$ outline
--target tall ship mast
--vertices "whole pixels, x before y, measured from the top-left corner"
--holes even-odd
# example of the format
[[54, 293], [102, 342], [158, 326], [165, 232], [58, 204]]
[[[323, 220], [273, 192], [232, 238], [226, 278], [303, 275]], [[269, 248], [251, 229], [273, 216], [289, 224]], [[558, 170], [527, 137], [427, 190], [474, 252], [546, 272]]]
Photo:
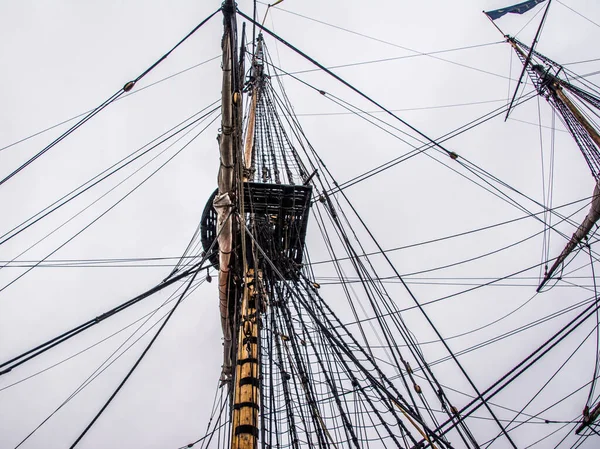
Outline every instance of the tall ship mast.
[[[425, 369], [434, 393], [441, 402], [447, 421], [467, 445], [476, 444], [473, 436], [416, 347], [409, 356], [396, 348], [394, 358], [400, 367], [406, 392], [402, 394], [379, 366], [372, 351], [338, 321], [319, 293], [320, 288], [309, 265], [305, 265], [305, 242], [314, 186], [320, 193], [316, 204], [323, 204], [354, 264], [355, 273], [363, 279], [365, 292], [374, 300], [389, 297], [386, 287], [377, 281], [373, 266], [365, 265], [337, 210], [340, 202], [330, 197], [331, 184], [325, 184], [329, 174], [311, 147], [285, 98], [285, 93], [276, 93], [266, 70], [266, 50], [262, 31], [258, 34], [248, 80], [243, 79], [244, 39], [238, 56], [236, 49], [235, 5], [231, 1], [223, 5], [224, 25], [223, 48], [222, 131], [219, 136], [220, 152], [219, 187], [206, 206], [201, 229], [206, 256], [215, 260], [218, 253], [219, 299], [224, 339], [222, 383], [229, 389], [231, 449], [290, 446], [359, 447], [369, 438], [379, 438], [381, 443], [405, 447], [428, 444], [435, 448], [450, 447], [450, 440], [436, 427], [440, 421], [427, 422], [418, 404], [426, 405], [422, 389], [413, 374], [413, 366]], [[242, 133], [243, 91], [249, 92], [247, 129]], [[398, 320], [395, 325], [408, 344], [413, 344], [404, 323]], [[386, 339], [397, 338], [385, 327], [381, 327]], [[344, 395], [353, 390], [355, 397], [351, 402]], [[366, 411], [370, 424], [362, 422]]]
[[[593, 449], [600, 440], [600, 337], [596, 242], [600, 212], [600, 145], [599, 128], [600, 88], [590, 81], [596, 75], [577, 75], [537, 50], [544, 24], [553, 19], [550, 0], [530, 0], [485, 13], [495, 24], [528, 31], [538, 25], [533, 42], [523, 37], [474, 39], [490, 25], [480, 18], [461, 21], [459, 13], [479, 14], [470, 2], [439, 5], [361, 4], [309, 4], [225, 0], [222, 4], [196, 6], [187, 35], [178, 22], [170, 38], [167, 13], [144, 39], [173, 40], [163, 52], [130, 52], [119, 71], [135, 67], [137, 75], [118, 82], [114, 95], [72, 120], [0, 147], [0, 199], [6, 212], [0, 242], [0, 449], [113, 447], [254, 449], [353, 448], [453, 449], [538, 448]], [[558, 123], [541, 121], [536, 125], [516, 118], [538, 98], [547, 100]], [[406, 35], [427, 36], [433, 26], [449, 34], [436, 50], [409, 44]], [[542, 181], [562, 180], [554, 195], [532, 187], [533, 170], [542, 164]], [[104, 223], [125, 204], [124, 218], [139, 221], [137, 228]], [[524, 82], [503, 66], [510, 49], [521, 63]], [[593, 177], [575, 175], [554, 160], [587, 166]], [[532, 161], [531, 134], [540, 138], [540, 160]], [[575, 142], [584, 158], [567, 155], [566, 137]], [[509, 98], [491, 99], [478, 93], [504, 91], [509, 84]], [[118, 141], [138, 142], [145, 144], [126, 154]], [[17, 202], [8, 198], [23, 192], [23, 185], [37, 193]], [[78, 253], [93, 249], [109, 251], [91, 260]], [[580, 198], [583, 184], [594, 181], [595, 191]], [[57, 160], [66, 169], [47, 183]], [[190, 82], [178, 91], [172, 84], [187, 77]], [[477, 20], [477, 33], [461, 25]], [[166, 63], [187, 64], [171, 73]], [[83, 170], [96, 161], [99, 173]], [[136, 195], [146, 188], [151, 194], [144, 200]], [[571, 64], [593, 64], [579, 56]], [[154, 91], [160, 102], [144, 101]], [[519, 94], [529, 81], [534, 90]], [[153, 112], [170, 124], [153, 121]], [[391, 64], [410, 64], [399, 71]]]
[[564, 77], [565, 73], [564, 67], [519, 41], [515, 38], [509, 36], [507, 40], [519, 58], [539, 95], [545, 99], [560, 116], [564, 124], [579, 148], [587, 164], [596, 183], [592, 196], [591, 208], [584, 220], [568, 242], [563, 250], [546, 270], [538, 291], [542, 289], [550, 279], [554, 277], [569, 256], [579, 245], [584, 244], [590, 232], [600, 218], [600, 188], [598, 184], [600, 180], [600, 136], [597, 123], [593, 120], [598, 118], [600, 110], [600, 98], [596, 93], [577, 86]]
[[[552, 0], [549, 0], [545, 8], [532, 44], [528, 46], [514, 37], [506, 35], [507, 41], [514, 50], [523, 67], [516, 89], [508, 108], [507, 119], [518, 94], [523, 77], [526, 72], [539, 96], [545, 99], [560, 117], [565, 127], [573, 138], [584, 158], [596, 183], [589, 212], [583, 221], [569, 240], [563, 250], [550, 266], [546, 266], [544, 276], [538, 288], [538, 293], [557, 272], [574, 250], [584, 242], [600, 218], [600, 139], [599, 126], [595, 120], [600, 116], [600, 96], [593, 90], [594, 86], [577, 86], [568, 79], [569, 73], [562, 66], [534, 49], [543, 28]], [[501, 30], [493, 21], [509, 13], [521, 14], [526, 11], [545, 1], [536, 0], [515, 5], [511, 7], [486, 13], [498, 30], [503, 34]], [[570, 74], [575, 80], [580, 77]]]

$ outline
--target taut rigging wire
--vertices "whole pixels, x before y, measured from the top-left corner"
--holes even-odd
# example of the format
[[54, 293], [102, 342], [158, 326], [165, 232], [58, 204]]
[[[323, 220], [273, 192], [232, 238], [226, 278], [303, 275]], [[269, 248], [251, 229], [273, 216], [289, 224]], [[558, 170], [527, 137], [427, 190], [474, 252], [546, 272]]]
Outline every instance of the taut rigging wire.
[[[205, 60], [165, 77], [137, 89], [119, 97], [115, 101], [119, 101], [141, 92], [147, 89], [177, 76], [212, 61], [219, 59], [221, 55]], [[83, 116], [93, 111], [93, 108], [84, 112], [78, 114], [60, 122], [38, 131], [32, 133], [27, 136], [4, 146], [0, 148], [0, 152], [24, 142], [44, 133]]]
[[[120, 97], [114, 101], [119, 101], [141, 92], [147, 89], [198, 67], [221, 58], [221, 54], [190, 66], [158, 80], [143, 86]], [[31, 134], [18, 140], [0, 147], [0, 151], [10, 148], [60, 126], [83, 116], [93, 111], [93, 108], [67, 119]], [[498, 100], [491, 100], [465, 103], [463, 104], [443, 105], [426, 107], [421, 107], [397, 109], [392, 109], [392, 112], [396, 112], [434, 109], [452, 107], [467, 106], [481, 104], [504, 101], [502, 98]], [[482, 44], [472, 46], [455, 48], [410, 56], [399, 57], [404, 58], [449, 52], [497, 44], [498, 42]], [[367, 62], [351, 63], [340, 66], [332, 66], [328, 68], [350, 67], [378, 61], [369, 61]], [[314, 114], [306, 113], [295, 114], [296, 116], [319, 115], [340, 115], [345, 113], [318, 113]], [[577, 64], [587, 62], [592, 62], [597, 60], [587, 60], [585, 61], [578, 61], [570, 64]], [[292, 74], [304, 73], [304, 70], [299, 72], [289, 72]], [[281, 76], [276, 74], [273, 77]], [[382, 63], [387, 60], [381, 60]], [[399, 58], [392, 58], [394, 60]]]
[[[121, 351], [121, 350], [158, 312], [163, 307], [173, 301], [180, 290], [186, 286], [182, 284], [158, 307], [138, 320], [134, 323], [144, 320], [111, 354], [57, 407], [30, 432], [15, 448], [16, 449], [29, 439], [33, 435], [57, 413], [86, 388], [120, 358], [124, 355], [163, 320], [169, 315], [169, 312], [158, 318], [158, 320], [150, 326], [135, 339], [131, 344]], [[184, 299], [188, 297], [204, 282], [205, 278], [198, 282], [189, 289], [185, 295]], [[26, 380], [44, 371], [42, 371], [22, 380]], [[75, 355], [81, 354], [91, 347], [89, 347]], [[107, 337], [104, 341], [111, 337]]]
[[[0, 364], [0, 368], [4, 368], [0, 373], [0, 375], [7, 373], [18, 366], [80, 333], [123, 310], [151, 295], [162, 290], [170, 285], [191, 275], [195, 275], [200, 271], [206, 268], [204, 264], [210, 251], [207, 251], [200, 261], [192, 267], [177, 274], [174, 274], [165, 279], [159, 284], [145, 292], [98, 316], [70, 330], [7, 361]], [[211, 251], [217, 240], [215, 239], [211, 245]], [[230, 219], [231, 214], [228, 214], [225, 221]]]
[[[102, 218], [127, 198], [150, 179], [163, 168], [168, 164], [201, 135], [219, 116], [218, 114], [213, 120], [194, 136], [193, 136], [191, 140], [185, 144], [180, 149], [146, 177], [115, 203], [95, 218], [82, 229], [48, 254], [39, 262], [41, 263], [68, 244]], [[22, 278], [33, 269], [37, 267], [38, 264], [35, 265], [28, 269], [8, 283], [0, 288], [0, 292], [4, 291], [10, 286]]]
[[200, 23], [173, 47], [159, 59], [133, 80], [128, 82], [120, 89], [97, 107], [87, 114], [79, 121], [65, 132], [45, 147], [24, 163], [2, 179], [0, 181], [0, 186], [9, 180], [63, 140], [125, 93], [130, 91], [135, 85], [139, 81], [163, 61], [178, 47], [221, 10], [221, 8], [219, 8]]
[[32, 359], [88, 329], [94, 326], [150, 296], [181, 280], [202, 270], [206, 269], [202, 261], [191, 268], [163, 281], [163, 282], [141, 294], [91, 319], [86, 322], [67, 331], [27, 351], [4, 362], [0, 363], [0, 375], [6, 374], [15, 368]]
[[[493, 181], [526, 198], [540, 207], [544, 207], [544, 205], [497, 178], [486, 170], [480, 168], [476, 165], [464, 158], [460, 158], [454, 153], [445, 148], [439, 141], [432, 139], [402, 119], [373, 99], [337, 75], [296, 47], [262, 25], [259, 25], [261, 29], [313, 64], [350, 89], [391, 116], [428, 141], [430, 145], [436, 147], [457, 161], [462, 166], [489, 186], [498, 193], [490, 192], [501, 198], [505, 196], [504, 200], [518, 208], [527, 211], [526, 209], [500, 189], [489, 182], [483, 177], [488, 177]], [[249, 17], [239, 10], [239, 14], [248, 20], [253, 20]], [[569, 240], [569, 237], [559, 232], [565, 239]]]
[[[7, 389], [15, 386], [54, 368], [86, 352], [117, 335], [141, 321], [155, 314], [160, 309], [174, 300], [171, 296], [170, 298], [157, 308], [151, 311], [129, 324], [123, 327], [109, 335], [77, 352], [57, 362], [19, 380], [0, 388], [0, 392]], [[196, 289], [194, 286], [190, 293]], [[205, 278], [200, 281], [204, 281], [207, 278]], [[202, 266], [199, 271], [203, 268]]]
[[[191, 276], [190, 280], [175, 305], [167, 315], [159, 329], [136, 362], [122, 381], [101, 409], [72, 445], [70, 449], [74, 448], [106, 409], [124, 385], [154, 343], [172, 316], [175, 311], [184, 299], [199, 272], [204, 268], [203, 265], [208, 258], [208, 256], [217, 242], [218, 234], [200, 262], [192, 269], [166, 279], [156, 287], [150, 290], [154, 293], [176, 281], [188, 276]], [[52, 416], [52, 414], [43, 422], [18, 445], [21, 444]], [[49, 349], [65, 340], [57, 341], [60, 336], [54, 339], [54, 343], [45, 350]], [[126, 307], [111, 310], [110, 317]], [[23, 360], [14, 365], [16, 366], [23, 363], [28, 360]], [[227, 222], [231, 216], [231, 212], [225, 219]], [[149, 296], [147, 292], [138, 297], [144, 296], [145, 297]], [[97, 324], [94, 319], [92, 325]], [[10, 371], [10, 369], [3, 371], [3, 373]]]
[[[135, 363], [113, 393], [88, 425], [69, 448], [74, 449], [77, 445], [86, 434], [100, 417], [128, 380], [136, 369], [164, 329], [178, 307], [181, 303], [196, 277], [199, 271], [196, 271], [192, 276], [182, 294], [161, 325], [154, 336]], [[203, 259], [207, 259], [206, 255]]]
[[[462, 232], [423, 241], [411, 244], [385, 249], [384, 252], [388, 253], [417, 247], [468, 235], [480, 232], [513, 223], [532, 217], [530, 213], [513, 219], [477, 228]], [[556, 210], [586, 201], [585, 207], [587, 207], [592, 197], [587, 197], [579, 200], [569, 202], [553, 208], [552, 210]], [[320, 260], [309, 263], [313, 266], [330, 263], [333, 261], [331, 260]], [[379, 251], [365, 253], [366, 256], [377, 255]], [[336, 259], [340, 261], [347, 260], [350, 257], [343, 257]], [[534, 215], [540, 215], [544, 214], [544, 210], [533, 214]], [[413, 273], [408, 273], [403, 276], [408, 276]]]
[[[479, 44], [449, 49], [416, 54], [393, 57], [350, 63], [328, 66], [327, 69], [333, 69], [353, 67], [378, 63], [385, 62], [395, 61], [412, 58], [423, 56], [429, 56], [457, 51], [490, 46], [504, 43], [504, 41], [498, 41], [494, 42]], [[461, 64], [457, 64], [465, 67], [472, 68], [472, 69], [503, 78], [511, 79], [512, 78], [486, 71], [485, 71]], [[294, 75], [309, 73], [319, 71], [319, 69], [307, 69], [305, 70], [300, 70], [289, 73]], [[454, 64], [456, 62], [446, 60], [439, 58], [440, 60]], [[278, 77], [282, 75], [274, 75]]]
[[[562, 327], [536, 349], [509, 371], [485, 390], [481, 394], [486, 397], [481, 401], [477, 397], [471, 401], [460, 410], [460, 420], [464, 419], [505, 388], [539, 360], [591, 317], [595, 315], [596, 311], [600, 306], [595, 303], [593, 303]], [[445, 433], [451, 429], [448, 425], [450, 421], [446, 421], [435, 430]]]
[[[524, 194], [486, 171], [467, 161], [468, 165], [464, 164], [457, 155], [451, 156], [464, 168], [490, 187], [485, 186], [425, 152], [427, 149], [435, 147], [438, 143], [443, 142], [501, 114], [507, 109], [503, 106], [497, 109], [452, 131], [436, 141], [425, 143], [419, 147], [415, 147], [398, 136], [367, 119], [363, 114], [369, 116], [398, 131], [410, 136], [405, 132], [374, 116], [359, 109], [361, 115], [338, 102], [342, 102], [354, 108], [351, 104], [317, 88], [296, 77], [291, 77], [324, 95], [331, 100], [348, 110], [353, 112], [360, 117], [414, 148], [414, 150], [370, 170], [342, 184], [329, 189], [325, 193], [336, 193], [348, 187], [371, 177], [418, 154], [423, 153], [437, 162], [504, 201], [520, 210], [528, 213], [533, 216], [532, 212], [485, 179], [484, 176], [517, 193], [541, 207], [546, 208], [543, 204]], [[536, 97], [535, 90], [517, 101], [517, 105]], [[553, 226], [548, 227], [553, 230], [568, 241], [570, 237], [559, 231]], [[538, 217], [534, 216], [539, 222], [547, 223]], [[573, 222], [573, 226], [579, 226]]]
[[[518, 413], [511, 419], [507, 426], [508, 427], [515, 422], [516, 418], [520, 416], [523, 412], [542, 392], [549, 384], [575, 355], [591, 335], [596, 332], [600, 324], [599, 322], [578, 345], [574, 350], [567, 358], [555, 371], [550, 377], [542, 386], [535, 395], [530, 398], [524, 406], [522, 406]], [[498, 435], [489, 442], [488, 448], [495, 442], [499, 435]], [[592, 388], [595, 382], [592, 379]], [[596, 375], [592, 378], [595, 379]]]
[[[203, 115], [196, 117], [217, 102], [216, 101], [176, 125], [122, 159], [84, 183], [32, 216], [3, 234], [0, 238], [0, 246], [22, 232], [84, 193], [101, 182], [174, 137], [178, 134], [193, 126], [220, 108], [218, 107], [214, 108]], [[193, 121], [183, 126], [182, 125], [189, 120]], [[172, 135], [166, 135], [173, 131]]]
[[[281, 8], [277, 8], [277, 10], [285, 12], [318, 23], [346, 32], [378, 42], [382, 43], [411, 52], [416, 54], [410, 56], [428, 56], [434, 59], [462, 67], [482, 73], [506, 79], [508, 77], [502, 75], [475, 67], [442, 58], [433, 55], [433, 54], [426, 52], [422, 52], [387, 41], [354, 31], [316, 19], [288, 10]], [[243, 13], [239, 12], [242, 16]], [[258, 2], [263, 4], [263, 2]], [[493, 44], [491, 43], [487, 45]]]
[[567, 5], [561, 1], [560, 0], [556, 0], [557, 2], [563, 6], [587, 21], [591, 23], [597, 27], [600, 28], [600, 24], [592, 20], [588, 17], [582, 14], [575, 10], [571, 7]]

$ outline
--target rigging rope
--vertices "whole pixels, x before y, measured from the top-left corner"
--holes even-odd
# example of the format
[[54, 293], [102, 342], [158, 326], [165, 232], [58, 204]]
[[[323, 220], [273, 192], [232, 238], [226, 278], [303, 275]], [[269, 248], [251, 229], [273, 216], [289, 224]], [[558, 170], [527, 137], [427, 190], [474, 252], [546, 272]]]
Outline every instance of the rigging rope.
[[128, 373], [92, 420], [70, 447], [70, 449], [75, 448], [82, 439], [101, 416], [118, 393], [122, 388], [146, 355], [161, 333], [173, 315], [175, 311], [181, 303], [196, 277], [199, 271], [196, 271], [192, 276], [187, 285], [184, 291], [179, 298], [177, 302], [171, 310], [150, 342], [139, 357]]
[[134, 88], [135, 84], [143, 78], [164, 60], [178, 47], [221, 10], [221, 7], [201, 22], [187, 35], [159, 59], [133, 80], [126, 83], [123, 87], [113, 94], [106, 100], [87, 114], [82, 119], [24, 163], [2, 179], [0, 181], [0, 186], [6, 182], [24, 169], [75, 131], [84, 124], [120, 97], [125, 93], [130, 91]]

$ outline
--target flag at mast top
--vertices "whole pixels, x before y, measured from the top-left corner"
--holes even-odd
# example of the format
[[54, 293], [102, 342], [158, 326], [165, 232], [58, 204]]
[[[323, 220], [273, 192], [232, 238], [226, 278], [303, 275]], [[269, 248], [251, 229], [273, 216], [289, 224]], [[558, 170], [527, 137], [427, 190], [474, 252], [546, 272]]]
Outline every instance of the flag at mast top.
[[509, 13], [518, 14], [522, 14], [528, 11], [533, 8], [537, 5], [546, 1], [547, 0], [530, 0], [511, 6], [491, 11], [484, 12], [491, 20], [495, 20]]

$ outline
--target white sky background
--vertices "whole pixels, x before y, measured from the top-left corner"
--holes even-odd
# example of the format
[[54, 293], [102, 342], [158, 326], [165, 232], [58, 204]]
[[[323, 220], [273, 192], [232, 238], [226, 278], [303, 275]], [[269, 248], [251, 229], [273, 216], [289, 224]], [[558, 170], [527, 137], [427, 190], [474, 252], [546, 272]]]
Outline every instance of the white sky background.
[[[125, 2], [0, 2], [0, 148], [96, 106], [151, 64], [218, 6], [219, 2]], [[220, 370], [221, 352], [216, 283], [202, 286], [183, 304], [131, 379], [79, 446], [83, 448], [176, 448], [203, 436]], [[0, 234], [177, 123], [219, 98], [221, 73], [217, 59], [115, 103], [0, 188]], [[339, 69], [334, 71], [390, 109], [409, 109], [398, 114], [431, 137], [437, 137], [497, 107], [503, 102], [437, 109], [410, 109], [507, 99], [521, 68], [507, 44], [501, 44], [436, 55], [478, 70], [424, 56]], [[183, 252], [197, 225], [208, 196], [215, 187], [218, 156], [216, 123], [142, 188], [53, 257], [63, 259], [79, 259], [178, 256]], [[422, 154], [346, 191], [385, 248], [401, 246], [519, 217], [521, 213]], [[6, 360], [158, 284], [171, 268], [38, 268], [0, 293], [0, 361]], [[384, 1], [380, 2], [287, 0], [280, 7], [423, 53], [502, 41], [501, 36], [481, 12], [510, 4], [505, 0], [434, 2]], [[309, 139], [340, 183], [406, 151], [410, 148], [355, 116], [314, 114], [345, 112], [324, 97], [288, 78], [284, 82]], [[516, 120], [538, 122], [536, 100], [516, 109], [506, 123], [501, 116], [449, 142], [446, 146], [541, 202], [542, 194], [539, 128]], [[120, 335], [78, 357], [27, 381], [0, 392], [0, 448], [13, 448], [64, 400], [124, 339]], [[275, 9], [265, 24], [326, 66], [413, 55], [410, 51], [357, 36]], [[50, 449], [68, 447], [84, 428], [144, 348], [146, 337], [64, 408], [21, 447]], [[444, 336], [479, 327], [516, 308], [534, 295], [536, 278], [519, 287], [492, 287], [427, 308]], [[399, 272], [410, 273], [482, 254], [541, 231], [541, 224], [531, 220], [463, 239], [392, 253]], [[554, 1], [538, 50], [560, 63], [598, 58], [599, 28]], [[461, 358], [478, 385], [484, 389], [562, 325], [566, 317]], [[155, 308], [166, 298], [164, 294], [148, 300], [0, 379], [2, 389], [91, 345]], [[592, 195], [593, 180], [580, 153], [566, 133], [556, 132], [555, 206]], [[536, 302], [495, 327], [450, 343], [455, 352], [591, 296], [589, 289], [563, 287], [537, 297]], [[216, 17], [135, 87], [137, 89], [220, 54], [221, 17]], [[540, 262], [542, 240], [538, 237], [493, 259], [433, 273], [428, 276], [499, 277]], [[117, 183], [113, 180], [0, 247], [0, 260], [10, 260]], [[594, 343], [589, 340], [549, 395], [539, 400], [548, 404], [592, 378]], [[40, 260], [127, 192], [122, 188], [24, 256], [22, 260]], [[0, 152], [0, 177], [5, 175], [68, 128], [63, 126]], [[376, 108], [320, 72], [298, 75], [313, 85], [369, 111]], [[517, 409], [540, 381], [543, 370], [532, 373], [495, 401]], [[313, 66], [267, 38], [273, 60], [287, 71], [308, 70]], [[466, 287], [414, 285], [414, 292], [422, 303]], [[600, 24], [600, 4], [591, 0], [563, 0], [565, 4]], [[404, 318], [421, 341], [435, 338], [418, 314], [409, 311]], [[523, 16], [506, 16], [497, 22], [507, 33], [516, 34], [539, 8]], [[578, 400], [547, 415], [554, 419], [575, 418], [584, 406], [586, 391]], [[436, 373], [451, 386], [469, 390], [448, 363], [436, 366]], [[549, 366], [557, 367], [583, 338], [583, 331], [564, 344]], [[316, 242], [319, 236], [309, 222], [309, 247], [314, 261], [328, 258]], [[0, 269], [0, 287], [22, 272], [16, 268]], [[598, 70], [598, 61], [570, 67], [581, 74]], [[540, 14], [518, 37], [530, 43]], [[404, 291], [390, 286], [402, 308], [410, 304]], [[540, 101], [542, 124], [552, 123], [549, 107]], [[425, 354], [433, 360], [446, 355], [439, 348], [425, 347]], [[553, 234], [551, 254], [556, 256], [565, 242]], [[551, 135], [543, 131], [546, 170]], [[239, 8], [251, 15], [252, 2], [239, 1]], [[587, 260], [583, 253], [572, 266], [584, 265]], [[574, 229], [565, 224], [559, 228], [570, 235]], [[508, 447], [504, 440], [492, 447]], [[585, 447], [597, 447], [592, 438]], [[588, 78], [598, 84], [600, 75]]]

